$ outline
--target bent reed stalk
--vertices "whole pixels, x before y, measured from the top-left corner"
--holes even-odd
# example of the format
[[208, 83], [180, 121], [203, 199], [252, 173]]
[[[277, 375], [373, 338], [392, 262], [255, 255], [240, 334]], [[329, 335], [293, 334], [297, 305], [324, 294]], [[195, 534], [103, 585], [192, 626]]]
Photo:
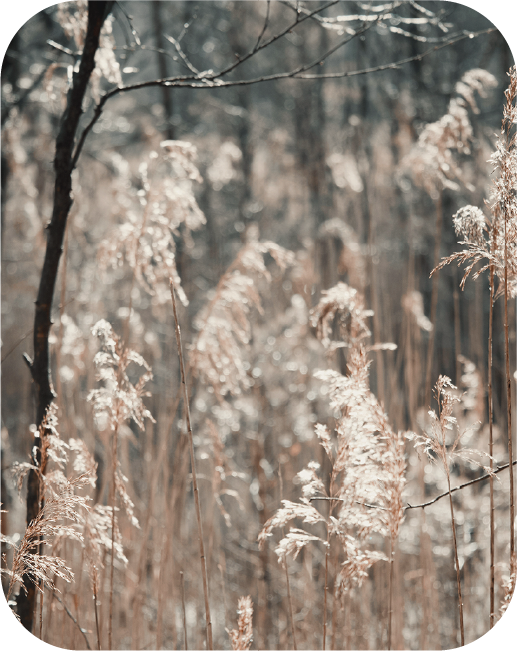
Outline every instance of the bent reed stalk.
[[208, 588], [208, 580], [204, 545], [199, 493], [196, 471], [195, 460], [195, 455], [191, 423], [189, 401], [187, 383], [184, 363], [182, 347], [181, 335], [177, 311], [174, 287], [172, 279], [170, 279], [170, 290], [172, 301], [175, 324], [175, 332], [180, 364], [181, 382], [183, 386], [184, 404], [191, 461], [193, 490], [198, 530], [200, 557], [205, 605], [207, 648], [213, 650], [212, 626], [210, 612]]

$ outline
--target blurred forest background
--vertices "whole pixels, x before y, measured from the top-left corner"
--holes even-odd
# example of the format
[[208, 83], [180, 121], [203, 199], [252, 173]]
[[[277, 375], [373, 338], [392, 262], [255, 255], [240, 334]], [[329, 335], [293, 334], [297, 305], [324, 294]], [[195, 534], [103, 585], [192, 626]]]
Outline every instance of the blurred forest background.
[[[174, 279], [188, 383], [204, 540], [214, 648], [248, 648], [242, 602], [240, 638], [226, 633], [237, 626], [238, 599], [249, 594], [253, 604], [253, 648], [453, 648], [460, 643], [457, 582], [448, 498], [421, 509], [407, 510], [396, 534], [359, 522], [376, 509], [364, 507], [354, 522], [361, 544], [394, 562], [365, 557], [364, 571], [337, 580], [340, 565], [355, 553], [340, 532], [329, 544], [292, 537], [296, 558], [275, 547], [290, 527], [283, 520], [259, 548], [258, 536], [286, 499], [298, 503], [317, 471], [328, 493], [331, 467], [317, 422], [333, 430], [350, 412], [336, 406], [330, 376], [314, 374], [327, 368], [345, 376], [356, 346], [355, 317], [367, 320], [361, 335], [370, 344], [369, 386], [393, 431], [423, 432], [428, 428], [428, 409], [439, 410], [431, 389], [443, 374], [465, 393], [457, 414], [465, 446], [488, 452], [487, 372], [490, 300], [488, 272], [460, 287], [463, 270], [451, 264], [429, 278], [438, 261], [460, 249], [451, 216], [467, 204], [483, 208], [494, 186], [490, 158], [496, 146], [513, 57], [500, 33], [481, 15], [460, 4], [439, 2], [341, 2], [317, 3], [271, 2], [116, 2], [104, 28], [79, 133], [87, 125], [102, 94], [113, 87], [172, 77], [181, 80], [113, 94], [88, 134], [73, 176], [73, 196], [52, 312], [51, 359], [57, 410], [53, 416], [60, 441], [49, 461], [49, 492], [54, 469], [70, 477], [96, 465], [96, 482], [88, 489], [97, 524], [79, 520], [84, 542], [56, 533], [44, 553], [62, 558], [75, 574], [74, 582], [53, 577], [59, 593], [45, 590], [32, 631], [55, 646], [70, 648], [115, 648], [187, 648], [206, 648], [205, 606], [186, 424], [169, 281]], [[2, 68], [2, 497], [5, 568], [13, 563], [13, 547], [24, 538], [26, 511], [10, 469], [22, 480], [36, 429], [32, 378], [21, 353], [32, 355], [34, 308], [53, 205], [55, 141], [84, 35], [87, 2], [57, 4], [33, 17], [12, 40]], [[490, 482], [480, 481], [453, 495], [466, 643], [480, 638], [490, 627]], [[495, 466], [508, 463], [503, 298], [496, 299], [493, 316], [493, 405]], [[419, 504], [447, 491], [447, 474], [405, 442], [402, 504]], [[494, 481], [496, 621], [510, 573], [509, 470]], [[99, 384], [103, 367], [123, 376], [131, 403], [126, 419], [111, 423], [108, 373]], [[487, 472], [458, 457], [449, 466], [453, 487]], [[113, 434], [117, 437], [117, 531], [112, 531]], [[329, 316], [344, 310], [346, 316], [326, 322], [325, 291], [338, 285], [342, 292]], [[327, 541], [323, 521], [304, 525], [302, 511], [289, 523]], [[115, 355], [116, 342], [137, 352], [126, 370]], [[511, 373], [515, 372], [515, 317], [509, 319]], [[240, 63], [217, 82], [209, 76], [235, 63]], [[324, 500], [309, 503], [327, 518], [329, 508]], [[111, 544], [118, 539], [111, 586]], [[396, 67], [354, 74], [401, 61]]]

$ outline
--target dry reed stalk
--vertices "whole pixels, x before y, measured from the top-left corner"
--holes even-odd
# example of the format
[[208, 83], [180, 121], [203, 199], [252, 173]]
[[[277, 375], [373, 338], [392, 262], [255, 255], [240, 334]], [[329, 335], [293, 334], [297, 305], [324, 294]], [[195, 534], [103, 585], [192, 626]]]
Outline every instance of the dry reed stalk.
[[456, 362], [455, 367], [455, 376], [456, 384], [459, 385], [461, 380], [461, 363], [459, 358], [461, 355], [461, 329], [460, 308], [460, 304], [458, 288], [456, 286], [456, 273], [455, 275], [455, 287], [453, 292], [454, 314], [454, 327], [455, 349], [455, 358]]
[[[439, 281], [439, 274], [433, 274], [430, 313], [430, 320], [433, 325], [432, 331], [430, 331], [428, 344], [426, 366], [425, 391], [425, 407], [430, 409], [432, 389], [432, 373], [434, 350], [434, 344], [436, 328], [436, 318], [438, 301]], [[440, 258], [440, 251], [442, 236], [443, 215], [442, 204], [442, 192], [440, 191], [438, 200], [435, 205], [436, 215], [435, 236], [434, 259], [433, 270], [438, 266]]]
[[[112, 649], [113, 590], [114, 570], [114, 553], [115, 531], [116, 491], [116, 475], [118, 456], [118, 432], [119, 420], [117, 415], [117, 419], [112, 441], [112, 478], [110, 493], [110, 499], [112, 506], [112, 540], [111, 555], [110, 578], [109, 620], [108, 637], [108, 648]], [[135, 284], [137, 269], [136, 264], [133, 268], [133, 270], [129, 293], [129, 302], [127, 316], [124, 322], [122, 339], [124, 347], [129, 344], [133, 289]], [[144, 231], [148, 213], [148, 204], [146, 204], [139, 236], [135, 239], [134, 254], [136, 260], [140, 246], [140, 239]], [[121, 367], [119, 365], [118, 384], [120, 384], [121, 374]]]
[[442, 459], [445, 472], [447, 479], [447, 487], [449, 494], [449, 504], [451, 513], [452, 538], [454, 549], [454, 557], [456, 568], [456, 582], [458, 590], [458, 594], [460, 617], [460, 628], [461, 646], [465, 647], [465, 631], [463, 625], [463, 600], [461, 590], [460, 568], [458, 554], [458, 544], [456, 538], [456, 525], [454, 517], [454, 508], [452, 503], [451, 482], [451, 476], [449, 466], [447, 459], [447, 449], [445, 439], [445, 432], [447, 425], [447, 420], [452, 414], [453, 399], [450, 398], [444, 390], [446, 386], [451, 386], [450, 380], [447, 384], [448, 378], [440, 377], [436, 385], [436, 397], [438, 404], [438, 417], [440, 422], [440, 426], [442, 450]]
[[458, 433], [450, 450], [447, 449], [446, 432], [453, 429], [453, 424], [456, 420], [452, 415], [456, 404], [460, 402], [460, 398], [453, 393], [456, 389], [448, 377], [441, 375], [435, 386], [435, 394], [438, 405], [438, 412], [430, 411], [431, 425], [429, 432], [424, 431], [422, 435], [411, 434], [407, 437], [416, 442], [416, 446], [422, 446], [430, 461], [434, 461], [436, 457], [441, 461], [446, 475], [450, 508], [453, 540], [459, 606], [459, 610], [461, 645], [464, 646], [464, 629], [463, 604], [456, 532], [456, 528], [452, 495], [449, 464], [455, 458], [465, 458], [473, 463], [472, 454], [479, 454], [474, 450], [459, 450], [459, 444], [462, 433]]
[[[491, 262], [489, 283], [490, 287], [489, 320], [488, 361], [488, 407], [489, 429], [489, 443], [490, 469], [493, 473], [494, 464], [493, 459], [493, 389], [492, 385], [493, 349], [493, 318], [494, 296], [494, 266]], [[494, 496], [494, 485], [493, 476], [490, 476], [490, 583], [490, 599], [489, 628], [493, 628], [495, 621], [495, 537]]]
[[508, 312], [508, 211], [504, 210], [504, 308], [505, 358], [506, 386], [507, 412], [508, 442], [508, 449], [510, 480], [510, 560], [515, 556], [515, 517], [514, 494], [513, 450], [512, 416], [511, 401], [511, 385], [510, 364], [509, 337]]
[[297, 646], [295, 630], [294, 615], [292, 601], [290, 586], [290, 582], [288, 570], [287, 557], [286, 557], [283, 564], [285, 573], [287, 590], [288, 606], [291, 626], [291, 630], [293, 641], [293, 647], [294, 651], [297, 651]]
[[226, 560], [224, 551], [221, 547], [220, 552], [220, 558], [221, 562], [217, 565], [221, 576], [221, 582], [223, 602], [224, 616], [225, 629], [226, 631], [227, 617], [227, 608], [226, 587], [225, 582]]
[[94, 600], [95, 623], [96, 627], [97, 643], [97, 647], [98, 651], [101, 651], [101, 639], [99, 619], [98, 612], [98, 588], [97, 590], [96, 580], [95, 580], [93, 592]]
[[185, 597], [184, 576], [184, 572], [180, 571], [181, 596], [182, 602], [183, 624], [184, 631], [184, 635], [185, 651], [188, 651], [187, 623], [186, 616]]
[[[163, 645], [163, 617], [165, 606], [164, 602], [167, 595], [167, 591], [166, 587], [167, 583], [165, 574], [167, 569], [170, 569], [169, 564], [169, 559], [170, 549], [168, 531], [173, 531], [173, 526], [171, 527], [171, 519], [166, 516], [166, 522], [165, 529], [162, 534], [162, 539], [159, 556], [160, 557], [158, 574], [157, 601], [158, 601], [156, 627], [156, 640], [155, 645], [159, 650]], [[173, 639], [176, 640], [175, 617], [171, 619], [172, 627]], [[174, 576], [171, 582], [171, 595], [174, 595]], [[172, 518], [172, 523], [175, 521]], [[173, 562], [170, 563], [173, 567]]]
[[108, 649], [113, 649], [112, 638], [113, 606], [114, 567], [115, 545], [115, 516], [117, 496], [116, 489], [116, 477], [118, 454], [118, 440], [119, 418], [119, 410], [117, 407], [117, 418], [115, 428], [112, 438], [112, 470], [110, 494], [111, 510], [112, 517], [111, 520], [111, 543], [110, 568], [109, 591], [109, 609], [108, 632]]
[[[373, 235], [375, 230], [373, 222], [374, 216], [369, 207], [368, 199], [366, 199], [368, 207], [367, 209], [369, 214], [368, 221], [368, 260], [367, 264], [369, 277], [371, 308], [375, 314], [380, 314], [379, 303], [379, 298], [375, 270], [375, 266], [373, 260], [375, 243]], [[385, 401], [384, 370], [384, 363], [382, 350], [376, 350], [377, 374], [377, 394], [380, 403], [384, 405]], [[380, 319], [373, 319], [373, 338], [374, 344], [378, 344], [382, 342], [382, 338], [380, 330]], [[365, 197], [367, 197], [368, 189], [365, 182]]]
[[[333, 651], [336, 647], [337, 623], [337, 618], [339, 602], [339, 598], [337, 594], [336, 585], [334, 585], [333, 598], [333, 605], [331, 625], [332, 629], [331, 636], [331, 648]], [[334, 554], [333, 564], [333, 576], [337, 576], [337, 572], [338, 556], [339, 552]]]
[[192, 480], [197, 522], [202, 576], [205, 605], [206, 625], [207, 649], [213, 650], [212, 627], [210, 612], [208, 589], [208, 581], [204, 548], [203, 533], [199, 494], [195, 464], [195, 456], [191, 424], [188, 391], [183, 356], [180, 327], [177, 312], [175, 295], [173, 282], [170, 278], [170, 290], [172, 301], [175, 326], [176, 339], [180, 364], [181, 380], [183, 387], [185, 415], [186, 413], [187, 428], [191, 461]]
[[[293, 647], [294, 651], [297, 651], [297, 646], [295, 630], [294, 614], [291, 595], [289, 574], [288, 571], [287, 556], [285, 556], [283, 560], [284, 562], [283, 564], [285, 573], [287, 590], [288, 604], [289, 615], [291, 626], [291, 631], [293, 642]], [[279, 486], [280, 498], [282, 501], [283, 493], [283, 479], [281, 469], [281, 465], [279, 465], [278, 475], [279, 477]], [[285, 530], [282, 526], [282, 535], [285, 536]]]
[[52, 590], [49, 586], [45, 586], [49, 590], [50, 590], [53, 597], [55, 599], [60, 603], [64, 611], [82, 635], [85, 642], [86, 648], [91, 651], [91, 647], [88, 639], [86, 635], [85, 630], [79, 623], [62, 599], [56, 594], [56, 590]]
[[391, 651], [392, 631], [392, 613], [393, 591], [393, 575], [394, 553], [394, 542], [392, 534], [390, 537], [389, 570], [388, 593], [388, 651]]
[[[111, 434], [112, 455], [110, 496], [111, 506], [111, 533], [109, 591], [108, 648], [112, 649], [113, 627], [113, 601], [115, 553], [116, 549], [117, 524], [116, 511], [117, 495], [121, 496], [121, 501], [133, 525], [139, 527], [138, 521], [134, 515], [134, 505], [125, 488], [126, 479], [121, 472], [118, 457], [118, 439], [120, 425], [126, 420], [134, 420], [140, 429], [144, 429], [144, 421], [147, 417], [154, 422], [152, 415], [145, 407], [142, 397], [147, 395], [144, 390], [145, 385], [152, 377], [151, 369], [140, 355], [127, 347], [126, 342], [115, 334], [110, 324], [102, 319], [92, 329], [93, 334], [101, 339], [101, 349], [94, 358], [94, 364], [99, 369], [98, 378], [105, 385], [90, 392], [88, 400], [93, 403], [95, 416]], [[127, 375], [127, 368], [133, 362], [144, 371], [134, 386]]]
[[456, 530], [453, 505], [450, 480], [450, 473], [447, 465], [446, 471], [449, 494], [449, 498], [451, 517], [454, 550], [455, 558], [456, 574], [459, 606], [460, 628], [461, 646], [464, 646], [465, 642], [464, 630], [463, 609], [463, 604], [461, 588], [460, 568], [459, 567], [458, 551], [456, 535]]
[[[327, 610], [328, 586], [328, 565], [330, 550], [330, 527], [328, 523], [331, 521], [333, 511], [335, 504], [334, 500], [329, 500], [329, 512], [327, 520], [327, 533], [325, 553], [325, 567], [324, 590], [324, 599], [323, 622], [323, 651], [325, 651], [326, 647]], [[331, 497], [334, 493], [334, 472], [332, 472], [330, 482], [329, 494]]]

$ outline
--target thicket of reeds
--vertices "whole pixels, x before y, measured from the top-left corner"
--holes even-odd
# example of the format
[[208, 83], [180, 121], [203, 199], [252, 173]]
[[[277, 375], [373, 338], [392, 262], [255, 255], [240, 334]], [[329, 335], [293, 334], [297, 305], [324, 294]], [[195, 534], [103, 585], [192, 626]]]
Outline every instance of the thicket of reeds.
[[[28, 589], [35, 589], [31, 623], [33, 634], [55, 646], [74, 649], [273, 649], [453, 648], [475, 640], [495, 624], [507, 608], [516, 580], [513, 430], [515, 426], [515, 298], [517, 294], [517, 70], [510, 69], [501, 125], [488, 168], [476, 172], [491, 192], [449, 215], [449, 193], [475, 192], [473, 162], [479, 103], [495, 90], [496, 79], [486, 70], [472, 69], [459, 78], [444, 116], [426, 126], [401, 159], [395, 175], [403, 188], [412, 183], [422, 193], [432, 226], [432, 278], [422, 294], [417, 233], [405, 260], [387, 279], [379, 272], [380, 237], [372, 230], [363, 242], [346, 215], [336, 209], [294, 251], [252, 220], [235, 222], [240, 237], [227, 268], [209, 254], [224, 233], [202, 243], [195, 238], [207, 225], [198, 150], [191, 142], [149, 136], [149, 146], [133, 160], [110, 154], [109, 219], [87, 226], [98, 206], [94, 186], [104, 184], [104, 171], [76, 179], [74, 212], [68, 223], [50, 346], [55, 396], [40, 425], [29, 430], [37, 442], [25, 458], [17, 458], [2, 430], [3, 462], [2, 561], [3, 586], [14, 617]], [[219, 150], [220, 161], [204, 171], [222, 188], [234, 178], [243, 153], [230, 142]], [[16, 488], [23, 497], [28, 478], [37, 483], [38, 513], [22, 531], [24, 504], [9, 498]], [[364, 189], [366, 178], [343, 156], [328, 167]], [[21, 157], [23, 127], [13, 119], [6, 136], [11, 158]], [[445, 318], [453, 322], [449, 359], [436, 353]], [[258, 165], [255, 193], [268, 190], [269, 161]], [[454, 293], [452, 315], [439, 312], [446, 292]], [[475, 322], [477, 300], [489, 306], [488, 318]], [[15, 167], [16, 187], [36, 182]], [[391, 305], [390, 282], [399, 283], [399, 305]], [[504, 353], [504, 369], [494, 366], [494, 346]], [[471, 291], [472, 309], [459, 299], [461, 290]], [[452, 221], [457, 242], [443, 241]], [[462, 348], [481, 351], [474, 363]], [[17, 203], [14, 192], [7, 197], [6, 212]], [[69, 30], [74, 28], [71, 14], [61, 18]], [[96, 254], [82, 267], [84, 253]]]

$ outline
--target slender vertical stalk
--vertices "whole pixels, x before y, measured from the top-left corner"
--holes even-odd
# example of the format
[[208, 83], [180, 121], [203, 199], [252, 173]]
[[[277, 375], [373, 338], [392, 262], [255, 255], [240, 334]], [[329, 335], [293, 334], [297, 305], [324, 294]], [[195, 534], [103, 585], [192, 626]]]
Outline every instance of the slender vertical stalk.
[[327, 606], [328, 584], [328, 569], [329, 549], [330, 529], [327, 525], [327, 544], [325, 554], [325, 573], [324, 596], [323, 626], [323, 643], [322, 647], [323, 651], [325, 651], [326, 647], [326, 639], [327, 617]]
[[187, 651], [188, 649], [187, 624], [186, 617], [185, 596], [184, 579], [184, 575], [182, 571], [180, 571], [181, 594], [182, 604], [183, 617], [184, 637], [185, 650]]
[[508, 236], [507, 232], [508, 224], [508, 211], [505, 206], [504, 233], [504, 307], [505, 321], [504, 325], [505, 337], [506, 387], [507, 385], [507, 407], [508, 441], [509, 468], [510, 478], [510, 559], [513, 558], [515, 551], [515, 535], [514, 526], [515, 518], [514, 495], [513, 447], [511, 408], [511, 387], [510, 364], [509, 339], [508, 308]]
[[193, 490], [198, 529], [201, 569], [202, 573], [205, 604], [207, 647], [209, 650], [213, 650], [212, 629], [209, 601], [208, 588], [208, 581], [204, 548], [203, 535], [199, 494], [195, 464], [195, 457], [189, 405], [189, 401], [185, 369], [183, 357], [180, 328], [177, 313], [176, 302], [174, 288], [172, 279], [170, 279], [170, 289], [173, 307], [175, 326], [176, 339], [180, 363], [181, 381], [183, 387], [186, 419], [191, 461]]
[[[325, 558], [325, 573], [324, 596], [323, 628], [323, 651], [325, 651], [326, 647], [327, 610], [328, 582], [328, 563], [330, 551], [330, 527], [329, 525], [335, 503], [331, 498], [329, 504], [329, 511], [327, 527], [327, 534]], [[329, 494], [332, 498], [334, 490], [334, 471], [333, 469], [330, 480]]]
[[[489, 428], [489, 442], [490, 470], [493, 471], [493, 406], [492, 383], [493, 347], [493, 313], [494, 291], [494, 265], [490, 264], [490, 278], [489, 329], [488, 354], [488, 406]], [[493, 476], [491, 475], [489, 480], [490, 484], [490, 621], [489, 628], [494, 627], [495, 609], [495, 531], [494, 508], [494, 487]]]
[[393, 584], [394, 546], [393, 533], [390, 536], [390, 556], [389, 560], [390, 564], [389, 569], [389, 583], [388, 590], [389, 594], [388, 601], [388, 651], [391, 651], [392, 629], [392, 613], [393, 591]]
[[[460, 387], [461, 379], [461, 365], [459, 358], [461, 355], [461, 330], [460, 309], [459, 292], [455, 282], [455, 286], [453, 294], [454, 308], [454, 322], [455, 344], [455, 369], [456, 385]], [[455, 280], [456, 282], [456, 274], [455, 276]]]
[[112, 507], [111, 530], [111, 547], [110, 584], [109, 607], [108, 643], [108, 648], [113, 650], [112, 639], [113, 601], [114, 575], [115, 535], [115, 522], [116, 500], [116, 472], [118, 449], [118, 427], [119, 419], [117, 413], [117, 418], [112, 444], [112, 470], [111, 503]]
[[[454, 513], [451, 488], [449, 465], [448, 465], [444, 426], [442, 425], [441, 429], [442, 443], [442, 459], [447, 479], [451, 517], [451, 522], [453, 538], [453, 543], [455, 559], [456, 572], [459, 606], [461, 646], [464, 646], [464, 632], [463, 609], [463, 604], [461, 588], [461, 582], [459, 562]], [[439, 409], [440, 411], [440, 401], [438, 398]]]
[[293, 647], [294, 651], [297, 651], [297, 645], [295, 633], [294, 616], [290, 587], [290, 584], [288, 572], [287, 557], [284, 557], [284, 566], [286, 578], [287, 591], [288, 601], [288, 605], [291, 623], [291, 628], [293, 640]]
[[100, 631], [99, 619], [98, 615], [97, 592], [96, 578], [95, 577], [94, 597], [94, 601], [95, 621], [96, 625], [97, 643], [97, 647], [98, 651], [101, 651], [101, 645], [100, 638], [101, 640]]
[[460, 626], [461, 646], [465, 645], [464, 636], [463, 607], [460, 572], [458, 554], [454, 514], [449, 471], [447, 466], [446, 470], [448, 486], [451, 517], [453, 538], [453, 542], [455, 558], [456, 572], [459, 606]]
[[[433, 328], [429, 335], [426, 366], [425, 402], [426, 408], [430, 406], [432, 388], [431, 384], [434, 349], [434, 345], [436, 329], [436, 318], [438, 298], [439, 282], [439, 273], [434, 273], [432, 277], [432, 292], [431, 297], [430, 320], [433, 325]], [[436, 203], [436, 219], [435, 236], [434, 259], [433, 270], [437, 267], [439, 263], [442, 234], [443, 215], [442, 208], [442, 195], [440, 191], [439, 197]]]

